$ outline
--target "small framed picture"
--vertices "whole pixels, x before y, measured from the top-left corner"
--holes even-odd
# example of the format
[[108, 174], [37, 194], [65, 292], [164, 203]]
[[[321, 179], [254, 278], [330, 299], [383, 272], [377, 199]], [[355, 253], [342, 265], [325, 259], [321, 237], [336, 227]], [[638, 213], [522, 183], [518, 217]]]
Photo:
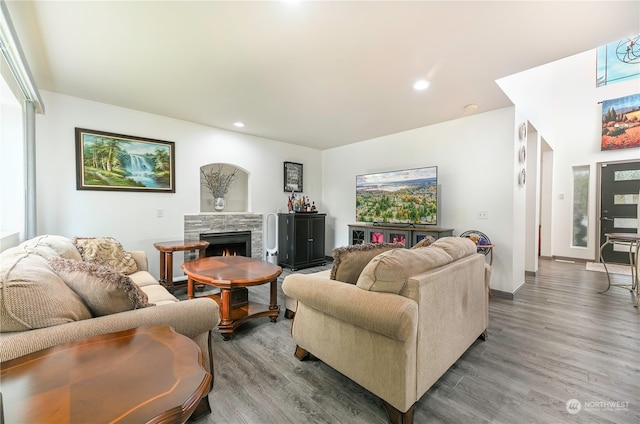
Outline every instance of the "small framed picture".
[[303, 192], [303, 165], [299, 163], [288, 162], [284, 162], [284, 192]]

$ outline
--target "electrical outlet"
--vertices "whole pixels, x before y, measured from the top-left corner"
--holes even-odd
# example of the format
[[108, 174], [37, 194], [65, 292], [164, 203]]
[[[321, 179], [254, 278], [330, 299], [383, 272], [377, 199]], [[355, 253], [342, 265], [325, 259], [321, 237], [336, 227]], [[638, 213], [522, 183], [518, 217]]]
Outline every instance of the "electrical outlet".
[[488, 211], [478, 211], [477, 214], [477, 219], [487, 220], [488, 218]]
[[158, 218], [162, 218], [164, 215], [164, 209], [159, 208], [158, 210], [157, 208], [157, 212], [156, 214]]

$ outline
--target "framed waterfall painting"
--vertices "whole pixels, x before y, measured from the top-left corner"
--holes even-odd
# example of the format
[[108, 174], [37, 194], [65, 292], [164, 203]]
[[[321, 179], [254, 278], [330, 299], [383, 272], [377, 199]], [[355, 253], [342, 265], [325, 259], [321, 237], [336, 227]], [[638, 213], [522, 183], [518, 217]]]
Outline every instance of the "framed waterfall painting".
[[76, 150], [76, 177], [78, 190], [99, 190], [149, 192], [166, 192], [175, 193], [175, 143], [171, 142], [79, 128], [75, 128]]

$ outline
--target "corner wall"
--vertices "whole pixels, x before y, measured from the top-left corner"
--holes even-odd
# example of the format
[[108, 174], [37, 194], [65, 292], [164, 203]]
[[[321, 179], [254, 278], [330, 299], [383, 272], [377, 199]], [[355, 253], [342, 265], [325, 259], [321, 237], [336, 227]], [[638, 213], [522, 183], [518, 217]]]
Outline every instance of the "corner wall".
[[[327, 246], [339, 246], [348, 244], [348, 224], [355, 222], [355, 175], [434, 165], [438, 166], [439, 227], [454, 229], [454, 235], [473, 229], [486, 233], [495, 245], [492, 288], [512, 294], [524, 281], [524, 257], [515, 253], [524, 251], [524, 213], [525, 191], [518, 188], [517, 179], [517, 133], [514, 107], [502, 109], [327, 150], [323, 152], [323, 199], [327, 207]], [[477, 211], [487, 211], [489, 218], [485, 220], [477, 218]]]
[[[184, 233], [184, 215], [198, 213], [200, 206], [200, 165], [218, 162], [234, 164], [249, 172], [248, 211], [264, 214], [286, 208], [287, 193], [283, 192], [283, 161], [303, 162], [305, 195], [310, 195], [322, 211], [321, 187], [322, 183], [321, 152], [317, 150], [136, 111], [49, 92], [41, 91], [47, 110], [46, 115], [37, 115], [36, 128], [36, 159], [38, 215], [37, 230], [39, 234], [58, 234], [66, 236], [113, 236], [129, 250], [143, 250], [148, 254], [150, 270], [154, 276], [159, 277], [159, 254], [152, 245], [157, 241], [182, 240]], [[176, 162], [176, 193], [152, 193], [76, 190], [75, 127], [84, 128], [175, 142]], [[174, 268], [180, 272], [181, 255], [176, 255]], [[157, 217], [158, 208], [163, 210], [163, 217]]]
[[[551, 185], [550, 205], [544, 205], [542, 225], [553, 226], [553, 231], [548, 231], [553, 240], [543, 240], [542, 255], [594, 260], [598, 249], [598, 228], [599, 206], [596, 200], [598, 163], [639, 159], [640, 149], [636, 148], [607, 151], [600, 151], [602, 112], [601, 101], [640, 93], [640, 80], [636, 79], [602, 87], [596, 87], [596, 50], [592, 50], [497, 80], [498, 84], [517, 107], [519, 112], [529, 120], [554, 153], [544, 152], [545, 166], [551, 166], [552, 181], [543, 182]], [[572, 247], [573, 181], [573, 167], [590, 166], [588, 236], [587, 247]]]

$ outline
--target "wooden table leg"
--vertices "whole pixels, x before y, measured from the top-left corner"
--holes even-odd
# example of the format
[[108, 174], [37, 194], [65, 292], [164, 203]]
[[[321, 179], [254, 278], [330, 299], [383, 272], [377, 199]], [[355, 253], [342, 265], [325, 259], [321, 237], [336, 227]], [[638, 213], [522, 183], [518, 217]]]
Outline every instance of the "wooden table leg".
[[159, 280], [160, 284], [165, 285], [166, 283], [166, 268], [165, 256], [164, 252], [160, 251], [160, 278]]
[[173, 252], [165, 252], [166, 254], [165, 262], [166, 272], [166, 285], [171, 289], [169, 290], [173, 292], [174, 289], [173, 284]]
[[189, 299], [193, 299], [194, 297], [194, 282], [192, 278], [190, 277], [188, 277], [187, 284], [187, 298]]
[[221, 320], [219, 326], [221, 327], [228, 326], [232, 326], [233, 322], [231, 318], [231, 289], [227, 288], [221, 288], [221, 308], [222, 306], [221, 314]]
[[[275, 310], [279, 309], [277, 302], [277, 279], [274, 279], [270, 284], [270, 299], [269, 310]], [[277, 320], [277, 316], [278, 315], [270, 317], [270, 318], [272, 322], [276, 322]]]

